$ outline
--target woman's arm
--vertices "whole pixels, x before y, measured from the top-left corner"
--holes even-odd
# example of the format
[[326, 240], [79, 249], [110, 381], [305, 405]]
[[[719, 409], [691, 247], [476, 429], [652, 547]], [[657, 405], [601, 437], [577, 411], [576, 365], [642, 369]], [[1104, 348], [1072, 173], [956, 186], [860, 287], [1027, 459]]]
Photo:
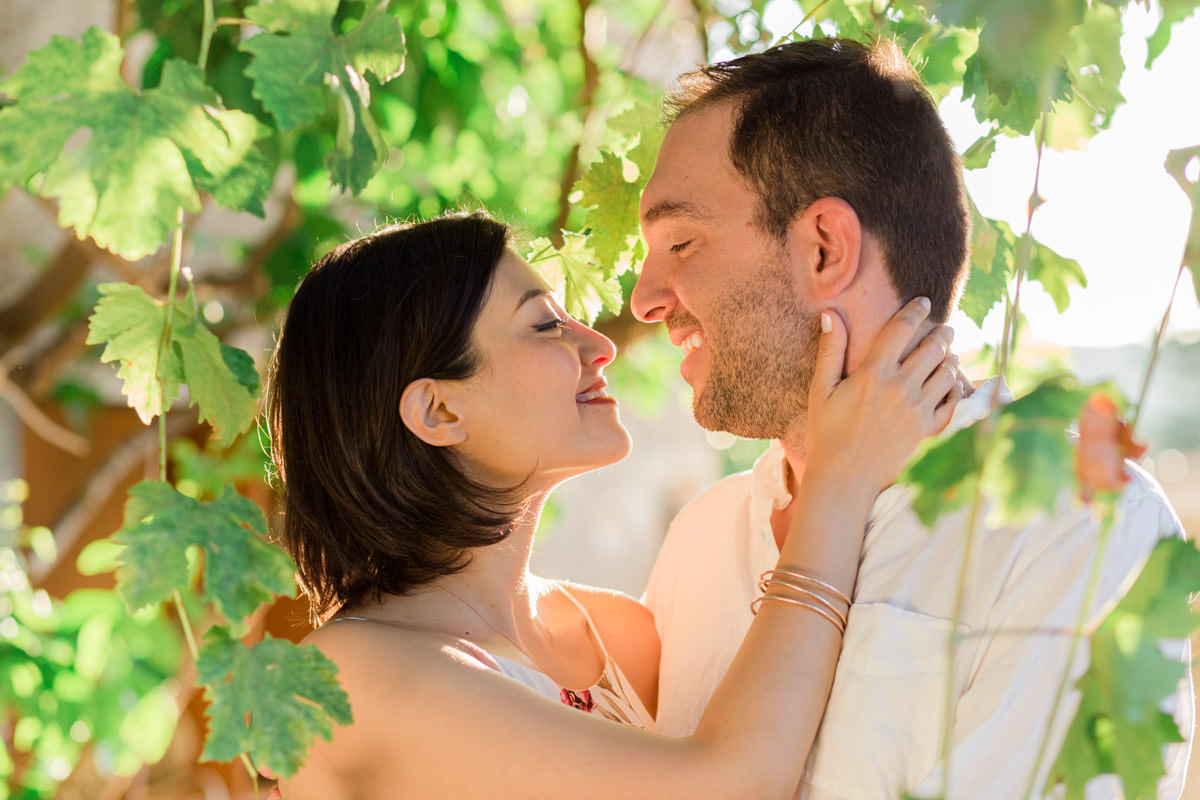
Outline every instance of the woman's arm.
[[[440, 797], [705, 798], [790, 797], [798, 781], [830, 688], [841, 638], [838, 629], [821, 615], [781, 602], [766, 602], [692, 737], [672, 740], [585, 715], [534, 693], [450, 646], [415, 647], [412, 637], [393, 637], [386, 646], [351, 624], [326, 631], [319, 645], [339, 666], [339, 676], [351, 699], [356, 724], [335, 730], [333, 743], [317, 743], [302, 773], [284, 784], [285, 797], [300, 798], [335, 795]], [[846, 332], [835, 316], [823, 336], [810, 406], [807, 469], [779, 566], [804, 572], [850, 592], [870, 504], [923, 437], [943, 427], [957, 398], [953, 374], [942, 365], [947, 342], [933, 334], [901, 363], [899, 358], [928, 312], [918, 303], [909, 303], [883, 331], [865, 366], [841, 381]]]

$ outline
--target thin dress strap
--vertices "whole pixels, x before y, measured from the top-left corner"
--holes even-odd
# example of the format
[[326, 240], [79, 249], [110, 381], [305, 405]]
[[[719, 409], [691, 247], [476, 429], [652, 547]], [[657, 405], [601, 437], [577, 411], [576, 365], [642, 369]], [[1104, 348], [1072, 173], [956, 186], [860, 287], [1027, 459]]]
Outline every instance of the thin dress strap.
[[608, 651], [592, 618], [585, 607], [566, 586], [556, 581], [551, 582], [573, 603], [583, 616], [591, 636], [599, 648], [604, 660], [604, 669], [596, 684], [591, 687], [590, 692], [603, 716], [631, 726], [653, 731], [654, 719], [645, 706], [637, 692]]

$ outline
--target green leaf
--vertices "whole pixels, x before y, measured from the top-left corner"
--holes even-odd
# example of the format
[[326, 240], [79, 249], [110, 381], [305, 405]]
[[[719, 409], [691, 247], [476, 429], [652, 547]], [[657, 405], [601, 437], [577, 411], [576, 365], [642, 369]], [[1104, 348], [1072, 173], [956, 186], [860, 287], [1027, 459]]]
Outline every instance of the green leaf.
[[972, 235], [971, 268], [959, 306], [976, 325], [982, 325], [984, 319], [994, 306], [1004, 301], [1007, 296], [1007, 284], [1013, 273], [1013, 257], [1016, 239], [1006, 223], [983, 217], [972, 202], [971, 207], [973, 219]]
[[123, 526], [112, 538], [127, 548], [120, 554], [119, 587], [132, 610], [168, 599], [174, 591], [188, 588], [187, 550], [198, 546], [204, 553], [204, 596], [229, 622], [234, 631], [245, 631], [245, 617], [277, 594], [294, 595], [294, 565], [285, 552], [263, 540], [268, 530], [261, 508], [229, 487], [213, 502], [199, 502], [178, 492], [172, 485], [157, 481], [143, 481], [130, 489]]
[[972, 498], [981, 468], [982, 453], [978, 427], [968, 427], [942, 439], [928, 440], [897, 479], [897, 483], [911, 485], [915, 491], [912, 507], [917, 516], [927, 527], [931, 527], [941, 514], [960, 508]]
[[137, 286], [123, 283], [100, 284], [101, 298], [90, 320], [87, 344], [106, 344], [100, 362], [120, 361], [118, 376], [125, 382], [121, 391], [146, 425], [177, 396], [180, 384], [187, 382], [190, 392], [190, 405], [199, 409], [201, 419], [210, 423], [219, 442], [227, 446], [254, 421], [260, 384], [251, 357], [243, 351], [221, 343], [195, 315], [192, 303], [177, 302], [172, 305], [170, 347], [162, 347], [167, 305], [152, 298]]
[[338, 0], [275, 0], [247, 7], [246, 16], [266, 30], [242, 43], [241, 49], [255, 56], [245, 73], [254, 81], [253, 93], [286, 132], [324, 116], [331, 99], [336, 107], [337, 125], [335, 148], [325, 160], [334, 185], [359, 193], [385, 160], [388, 148], [369, 109], [370, 91], [366, 76], [369, 72], [384, 84], [404, 71], [406, 41], [399, 21], [388, 13], [388, 0], [369, 2], [357, 26], [346, 34], [335, 34], [332, 23], [338, 8]]
[[1162, 10], [1162, 17], [1156, 29], [1147, 41], [1148, 48], [1147, 52], [1146, 67], [1149, 68], [1157, 58], [1164, 51], [1170, 40], [1171, 32], [1174, 25], [1190, 16], [1200, 5], [1200, 0], [1160, 0], [1159, 6]]
[[621, 286], [612, 268], [605, 268], [598, 263], [587, 236], [563, 230], [564, 242], [562, 248], [555, 248], [548, 238], [542, 237], [531, 242], [527, 260], [555, 290], [562, 293], [566, 312], [589, 325], [604, 308], [615, 314], [620, 312], [622, 301]]
[[195, 317], [173, 327], [172, 339], [182, 364], [183, 374], [190, 391], [190, 405], [198, 406], [201, 418], [212, 426], [215, 438], [223, 446], [228, 446], [250, 425], [256, 415], [259, 385], [256, 371], [248, 354], [224, 344]]
[[222, 205], [259, 212], [271, 179], [266, 161], [253, 145], [261, 130], [252, 115], [224, 109], [196, 66], [175, 59], [165, 63], [162, 86], [138, 93], [125, 83], [119, 71], [124, 54], [117, 38], [93, 26], [78, 41], [56, 36], [0, 84], [0, 88], [16, 102], [0, 110], [0, 187], [27, 183], [42, 196], [59, 199], [59, 225], [74, 227], [81, 239], [89, 235], [101, 246], [132, 260], [150, 254], [166, 242], [177, 221], [177, 211], [199, 211], [198, 189], [210, 191]]
[[1186, 173], [1189, 164], [1200, 161], [1200, 145], [1194, 147], [1175, 150], [1169, 153], [1165, 163], [1166, 170], [1177, 182], [1188, 197], [1191, 207], [1191, 218], [1182, 260], [1182, 267], [1188, 268], [1192, 273], [1193, 281], [1198, 300], [1200, 300], [1200, 180], [1189, 180]]
[[1083, 386], [1071, 375], [1056, 375], [1044, 379], [1032, 391], [1002, 408], [1000, 415], [1002, 433], [993, 451], [988, 453], [984, 489], [987, 496], [999, 501], [989, 522], [999, 524], [1006, 521], [1019, 522], [1040, 511], [1052, 511], [1061, 490], [1075, 486], [1074, 449], [1067, 435], [1067, 428], [1078, 416], [1086, 398], [1102, 387], [1094, 385]]
[[585, 224], [590, 230], [589, 242], [599, 263], [606, 269], [618, 274], [631, 266], [631, 254], [638, 237], [638, 212], [640, 197], [639, 182], [628, 182], [624, 176], [624, 159], [609, 152], [602, 152], [600, 161], [593, 163], [578, 181], [577, 189], [583, 193], [578, 205], [586, 209]]
[[[963, 98], [972, 97], [977, 120], [996, 123], [1013, 132], [1023, 135], [1030, 135], [1043, 110], [1048, 110], [1053, 102], [1071, 98], [1069, 75], [1061, 64], [1048, 67], [1046, 74], [1008, 76], [989, 63], [982, 49], [968, 60], [963, 79]], [[1046, 102], [1039, 102], [1039, 84], [1043, 79], [1046, 84]]]
[[1086, 289], [1087, 283], [1086, 276], [1078, 262], [1064, 257], [1035, 240], [1032, 244], [1028, 274], [1029, 279], [1040, 283], [1053, 300], [1059, 313], [1065, 311], [1070, 304], [1069, 287], [1073, 284]]
[[267, 766], [285, 778], [297, 773], [313, 740], [318, 736], [329, 742], [334, 722], [345, 725], [353, 721], [348, 698], [336, 680], [336, 666], [313, 645], [298, 646], [285, 640], [268, 638], [249, 648], [220, 628], [213, 628], [206, 637], [197, 662], [197, 679], [205, 685], [210, 705], [210, 729], [201, 760], [229, 761], [246, 751], [255, 765]]
[[1048, 125], [1046, 142], [1056, 149], [1081, 149], [1097, 131], [1108, 127], [1117, 106], [1124, 101], [1119, 85], [1125, 69], [1120, 46], [1122, 23], [1118, 10], [1107, 5], [1093, 4], [1083, 22], [1073, 30], [1064, 51], [1072, 92], [1071, 100], [1055, 105], [1053, 121]]
[[985, 168], [996, 150], [996, 137], [1000, 130], [995, 127], [992, 131], [978, 139], [963, 152], [962, 159], [964, 168], [970, 170]]
[[996, 409], [983, 420], [948, 437], [927, 441], [896, 482], [914, 487], [913, 509], [924, 524], [931, 527], [941, 514], [960, 507], [979, 491], [990, 504], [988, 525], [1018, 524], [1040, 511], [1052, 511], [1062, 490], [1075, 487], [1074, 453], [1065, 430], [1076, 419], [1085, 399], [1095, 391], [1117, 392], [1110, 384], [1082, 386], [1070, 375], [1056, 375], [1045, 378], [1028, 394]]
[[1076, 685], [1083, 695], [1049, 779], [1047, 789], [1065, 783], [1066, 798], [1083, 800], [1085, 783], [1098, 774], [1115, 773], [1120, 777], [1126, 797], [1154, 797], [1157, 780], [1165, 773], [1160, 752], [1164, 745], [1183, 741], [1172, 718], [1157, 708], [1186, 674], [1187, 664], [1163, 655], [1158, 643], [1161, 638], [1186, 638], [1197, 626], [1198, 618], [1190, 609], [1190, 597], [1200, 589], [1200, 554], [1193, 543], [1172, 536], [1159, 541], [1132, 587], [1092, 635], [1090, 665]]
[[102, 296], [89, 320], [89, 333], [85, 341], [89, 345], [107, 343], [100, 359], [102, 363], [117, 361], [121, 363], [117, 375], [123, 382], [122, 391], [145, 425], [163, 412], [164, 396], [168, 403], [176, 396], [183, 379], [182, 365], [172, 349], [161, 347], [167, 309], [164, 304], [150, 297], [141, 288], [125, 283], [109, 283], [98, 286]]

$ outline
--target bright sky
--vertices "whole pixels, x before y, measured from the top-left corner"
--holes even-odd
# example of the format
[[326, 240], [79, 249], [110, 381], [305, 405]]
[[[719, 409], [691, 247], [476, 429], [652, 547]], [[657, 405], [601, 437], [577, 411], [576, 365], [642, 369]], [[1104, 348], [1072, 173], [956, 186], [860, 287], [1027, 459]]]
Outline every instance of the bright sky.
[[[1060, 316], [1051, 300], [1035, 285], [1022, 290], [1021, 305], [1030, 321], [1030, 338], [1068, 345], [1107, 346], [1149, 341], [1160, 322], [1178, 269], [1189, 218], [1188, 199], [1162, 168], [1167, 151], [1200, 143], [1200, 17], [1195, 16], [1175, 26], [1169, 46], [1148, 72], [1145, 68], [1146, 41], [1161, 16], [1156, 2], [1152, 11], [1133, 2], [1126, 13], [1122, 52], [1127, 67], [1120, 86], [1126, 102], [1118, 108], [1109, 129], [1093, 137], [1086, 150], [1061, 153], [1047, 150], [1043, 157], [1039, 191], [1047, 201], [1034, 216], [1033, 235], [1063, 255], [1079, 261], [1090, 282], [1087, 290], [1072, 289], [1072, 305]], [[987, 169], [966, 172], [966, 184], [983, 214], [1006, 221], [1019, 233], [1025, 229], [1025, 210], [1035, 174], [1036, 150], [1033, 140], [1001, 138]], [[988, 129], [975, 121], [973, 109], [955, 93], [940, 106], [943, 117], [960, 153]], [[967, 351], [999, 340], [1004, 312], [996, 308], [984, 322], [982, 331], [959, 312], [950, 320], [956, 330], [956, 349]], [[1200, 310], [1189, 273], [1184, 275], [1172, 313], [1170, 330], [1190, 338], [1200, 337]], [[801, 16], [795, 0], [776, 0], [767, 7], [767, 27], [785, 34]]]
[[[1037, 288], [1022, 292], [1022, 306], [1030, 320], [1032, 338], [1070, 345], [1106, 346], [1149, 341], [1159, 324], [1178, 270], [1190, 214], [1187, 198], [1162, 165], [1169, 150], [1200, 144], [1200, 103], [1196, 102], [1200, 72], [1200, 18], [1195, 15], [1175, 27], [1170, 44], [1148, 72], [1145, 68], [1146, 40], [1157, 24], [1159, 12], [1132, 3], [1126, 14], [1122, 51], [1127, 69], [1120, 85], [1127, 102], [1117, 109], [1110, 128], [1097, 134], [1084, 151], [1044, 153], [1039, 191], [1047, 201], [1034, 216], [1034, 237], [1080, 263], [1090, 282], [1087, 290], [1072, 289], [1072, 305], [1060, 316], [1049, 298]], [[1009, 222], [1015, 231], [1024, 231], [1026, 203], [1034, 177], [1036, 150], [1032, 140], [1001, 139], [987, 169], [965, 173], [968, 187], [982, 213]], [[1200, 337], [1200, 310], [1190, 273], [1185, 273], [1172, 312], [1170, 330], [1188, 338]], [[984, 132], [967, 104], [948, 98], [940, 110], [960, 152]], [[980, 331], [960, 313], [954, 321], [958, 344], [967, 348], [999, 338], [1003, 313], [994, 309]]]

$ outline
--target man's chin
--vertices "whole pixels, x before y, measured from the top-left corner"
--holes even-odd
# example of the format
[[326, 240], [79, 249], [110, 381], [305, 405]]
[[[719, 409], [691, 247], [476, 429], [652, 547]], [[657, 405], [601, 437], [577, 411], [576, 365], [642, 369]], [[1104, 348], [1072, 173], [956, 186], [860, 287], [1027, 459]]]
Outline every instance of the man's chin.
[[719, 400], [701, 392], [694, 392], [692, 407], [694, 420], [704, 429], [715, 432], [725, 432], [742, 438], [758, 440], [769, 439], [783, 439], [802, 429], [807, 415], [807, 406], [798, 404], [786, 413], [777, 413], [771, 420], [753, 412], [762, 410], [760, 404], [772, 402], [765, 397], [738, 399], [727, 397]]

